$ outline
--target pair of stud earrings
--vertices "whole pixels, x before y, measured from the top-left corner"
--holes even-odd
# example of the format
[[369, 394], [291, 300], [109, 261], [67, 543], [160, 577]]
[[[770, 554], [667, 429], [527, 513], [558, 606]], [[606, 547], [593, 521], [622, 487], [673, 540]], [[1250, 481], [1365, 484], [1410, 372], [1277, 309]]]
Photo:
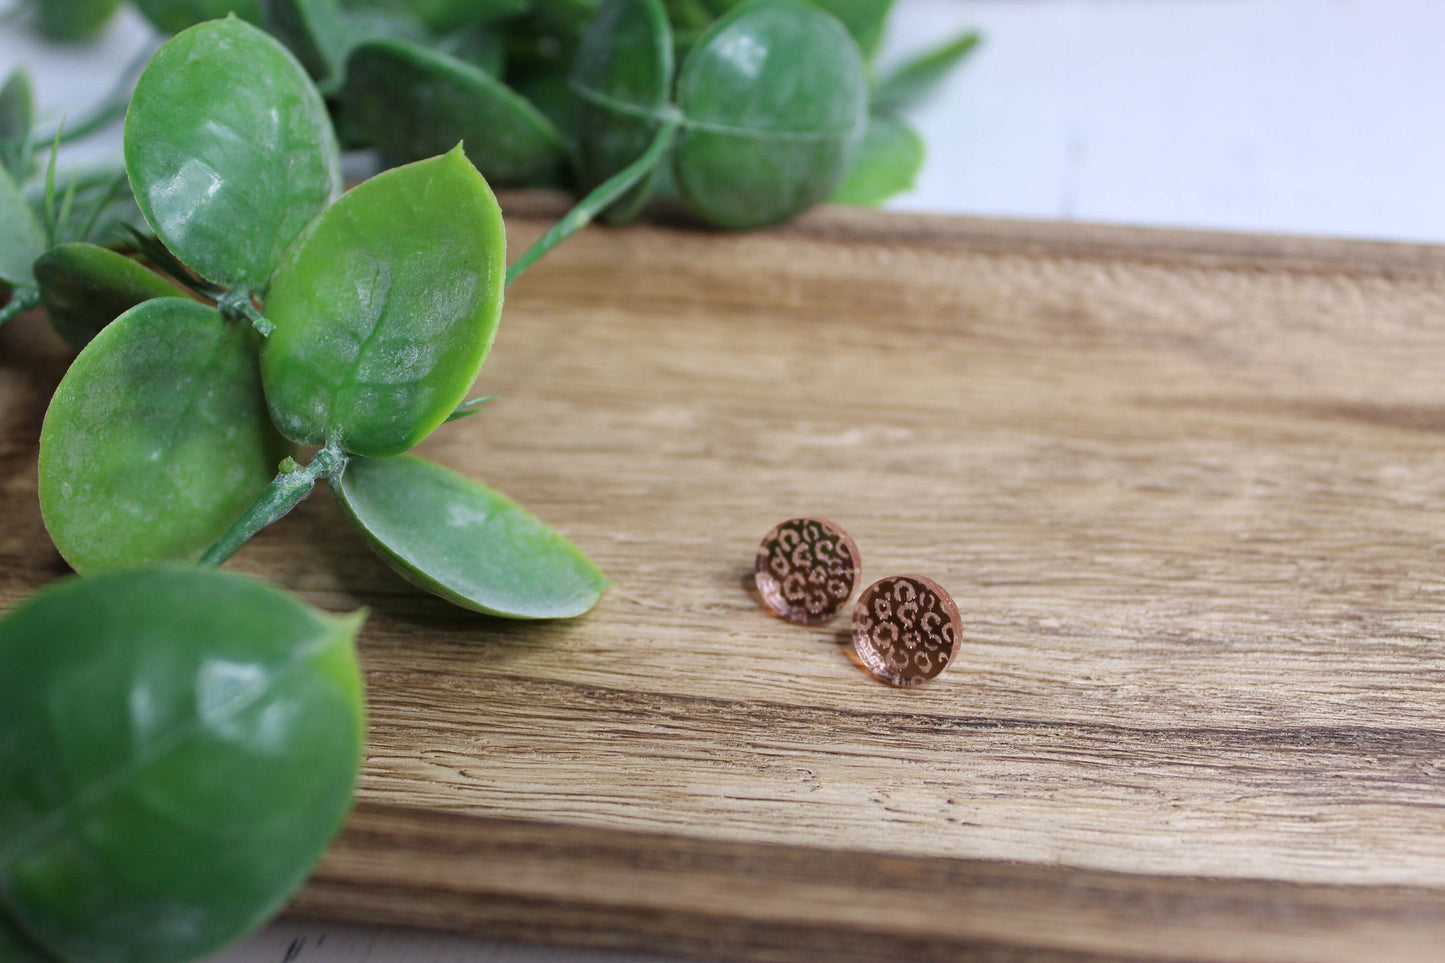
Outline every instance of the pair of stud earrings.
[[[961, 620], [955, 603], [941, 586], [926, 577], [908, 575], [883, 578], [867, 587], [852, 608], [852, 640], [861, 662], [880, 680], [902, 688], [935, 679], [952, 662], [961, 640]], [[823, 518], [793, 518], [778, 525], [765, 536], [756, 553], [755, 583], [765, 607], [783, 619], [802, 624], [818, 624], [832, 619], [846, 606], [858, 583], [862, 561], [856, 545], [844, 529]]]

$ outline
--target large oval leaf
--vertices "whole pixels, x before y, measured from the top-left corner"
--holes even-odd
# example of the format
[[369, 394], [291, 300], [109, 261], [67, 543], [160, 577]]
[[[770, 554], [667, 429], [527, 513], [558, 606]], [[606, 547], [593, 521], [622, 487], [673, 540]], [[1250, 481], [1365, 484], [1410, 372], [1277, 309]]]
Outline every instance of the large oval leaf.
[[678, 82], [678, 102], [687, 122], [674, 147], [674, 176], [683, 200], [706, 220], [724, 227], [751, 228], [785, 219], [828, 197], [846, 175], [866, 124], [868, 90], [862, 58], [856, 44], [835, 18], [798, 0], [751, 0], [715, 23], [688, 56]]
[[300, 444], [338, 443], [354, 454], [382, 456], [405, 452], [446, 420], [476, 378], [495, 335], [501, 312], [505, 269], [505, 233], [500, 209], [489, 187], [458, 148], [445, 155], [388, 171], [356, 187], [314, 222], [276, 272], [265, 308], [276, 328], [262, 351], [262, 367], [269, 410], [282, 433]]
[[159, 275], [133, 260], [107, 248], [87, 243], [69, 243], [50, 249], [35, 262], [35, 274], [51, 324], [66, 342], [78, 351], [84, 348], [98, 332], [130, 308], [153, 298], [183, 296], [183, 292]]
[[233, 14], [253, 23], [261, 23], [259, 0], [135, 0], [135, 5], [152, 24], [165, 33], [177, 33], [204, 21], [215, 20]]
[[0, 278], [0, 282], [17, 286], [33, 283], [33, 264], [45, 249], [45, 233], [22, 193], [6, 169], [0, 165], [0, 226]]
[[352, 459], [341, 476], [330, 483], [334, 496], [368, 539], [374, 550], [408, 581], [455, 604], [476, 611], [513, 618], [533, 619], [574, 617], [592, 609], [609, 583], [606, 578], [573, 544], [503, 494], [413, 455], [382, 459]]
[[351, 43], [352, 31], [346, 14], [338, 0], [260, 0], [264, 23], [268, 31], [284, 43], [318, 83], [341, 77]]
[[21, 930], [63, 959], [148, 963], [187, 960], [208, 953], [262, 923], [299, 885], [345, 817], [360, 764], [363, 734], [361, 682], [353, 644], [362, 617], [331, 618], [281, 591], [245, 577], [192, 568], [159, 567], [63, 581], [47, 589], [0, 621], [0, 701], [6, 722], [0, 730], [0, 887], [7, 910]]
[[53, 396], [42, 427], [39, 457], [39, 494], [44, 521], [60, 553], [82, 575], [159, 560], [196, 558], [220, 536], [270, 481], [284, 450], [267, 417], [255, 355], [246, 327], [225, 322], [215, 310], [185, 299], [163, 298], [143, 303], [115, 320], [77, 356]]
[[[569, 82], [576, 99], [575, 120], [579, 161], [583, 190], [588, 192], [642, 156], [654, 139], [664, 111], [670, 107], [673, 72], [673, 37], [661, 0], [610, 0], [593, 20], [575, 55]], [[634, 217], [649, 197], [657, 167], [641, 183], [610, 208], [605, 217], [617, 223]]]
[[341, 190], [339, 150], [324, 103], [302, 67], [280, 43], [259, 30], [235, 18], [201, 24], [176, 36], [155, 55], [140, 79], [129, 108], [124, 135], [126, 165], [137, 202], [156, 234], [180, 259], [206, 278], [246, 289], [260, 289], [290, 243]]
[[374, 146], [400, 161], [410, 161], [443, 153], [461, 140], [470, 159], [489, 181], [515, 184], [553, 175], [566, 162], [568, 147], [564, 138], [540, 111], [487, 72], [449, 56], [404, 40], [379, 40], [357, 46], [347, 64], [346, 101], [349, 114], [363, 128]]

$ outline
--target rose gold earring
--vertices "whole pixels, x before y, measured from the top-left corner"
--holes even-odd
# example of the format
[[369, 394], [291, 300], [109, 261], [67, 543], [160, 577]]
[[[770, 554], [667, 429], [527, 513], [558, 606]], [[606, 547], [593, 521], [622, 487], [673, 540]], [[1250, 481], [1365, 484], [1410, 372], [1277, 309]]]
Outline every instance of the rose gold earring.
[[853, 610], [852, 631], [854, 646], [863, 664], [880, 680], [899, 687], [915, 686], [935, 678], [954, 660], [961, 640], [961, 619], [955, 603], [942, 587], [930, 579], [919, 576], [892, 576], [875, 582], [864, 590]]
[[855, 543], [841, 527], [822, 518], [794, 518], [779, 524], [766, 535], [758, 549], [755, 561], [755, 581], [764, 605], [777, 616], [794, 623], [815, 624], [827, 621], [837, 615], [847, 603], [856, 587], [861, 569], [860, 555]]

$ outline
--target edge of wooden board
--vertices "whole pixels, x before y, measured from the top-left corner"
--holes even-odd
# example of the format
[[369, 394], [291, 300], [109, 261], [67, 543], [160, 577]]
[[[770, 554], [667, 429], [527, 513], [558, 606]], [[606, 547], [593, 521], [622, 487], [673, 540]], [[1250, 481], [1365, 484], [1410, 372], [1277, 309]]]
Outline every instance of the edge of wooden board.
[[1016, 960], [1427, 960], [1445, 953], [1445, 893], [1424, 888], [1326, 885], [1145, 875], [976, 859], [909, 857], [571, 826], [361, 803], [344, 832], [289, 911], [294, 916], [477, 932], [489, 937], [755, 961]]
[[[945, 250], [993, 251], [1042, 256], [1192, 265], [1239, 269], [1258, 269], [1388, 276], [1445, 275], [1445, 245], [1268, 234], [1255, 234], [1091, 223], [903, 213], [828, 204], [766, 231], [769, 235], [829, 241], [915, 244]], [[498, 193], [507, 219], [554, 221], [570, 210], [571, 196], [548, 190], [517, 190]], [[705, 227], [679, 207], [662, 206], [638, 223], [659, 227], [738, 235]], [[594, 225], [584, 230], [609, 230]]]

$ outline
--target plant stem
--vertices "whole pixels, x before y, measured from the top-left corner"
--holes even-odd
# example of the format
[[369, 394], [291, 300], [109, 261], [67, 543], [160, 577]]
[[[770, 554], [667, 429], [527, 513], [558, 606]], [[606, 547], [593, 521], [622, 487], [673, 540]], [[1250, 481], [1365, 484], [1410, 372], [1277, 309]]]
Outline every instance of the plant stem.
[[337, 447], [327, 446], [316, 453], [311, 462], [302, 468], [289, 458], [284, 461], [277, 475], [229, 529], [199, 558], [200, 565], [219, 566], [264, 528], [284, 517], [309, 495], [318, 480], [340, 474], [349, 457]]
[[681, 116], [672, 113], [664, 119], [646, 151], [635, 161], [594, 189], [526, 251], [506, 271], [506, 283], [508, 287], [535, 262], [568, 237], [589, 223], [658, 165], [669, 146], [681, 122]]
[[234, 320], [243, 320], [251, 324], [263, 338], [268, 338], [275, 331], [275, 325], [261, 314], [252, 303], [247, 292], [234, 289], [223, 294], [217, 299], [219, 309], [224, 317]]
[[14, 290], [9, 301], [0, 311], [0, 325], [18, 315], [40, 304], [41, 298], [39, 290], [32, 287], [22, 287]]

